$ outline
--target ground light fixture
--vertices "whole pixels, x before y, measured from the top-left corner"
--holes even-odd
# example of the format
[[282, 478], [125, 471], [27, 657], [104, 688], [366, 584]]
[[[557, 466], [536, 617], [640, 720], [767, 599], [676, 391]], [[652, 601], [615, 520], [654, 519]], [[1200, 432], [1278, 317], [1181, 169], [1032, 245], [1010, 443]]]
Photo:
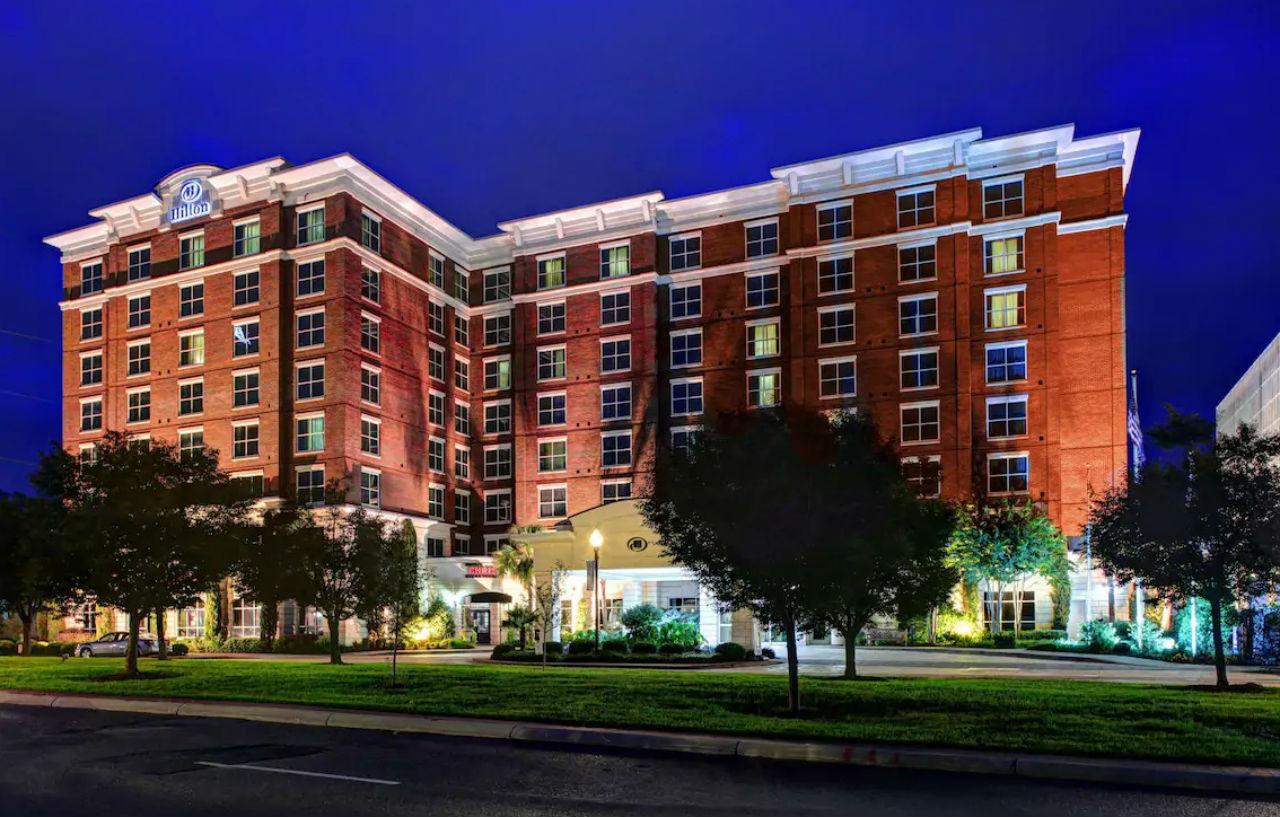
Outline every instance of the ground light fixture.
[[598, 654], [600, 650], [600, 631], [602, 622], [600, 590], [602, 579], [600, 572], [600, 554], [603, 542], [603, 536], [599, 529], [593, 529], [589, 538], [589, 542], [594, 551], [595, 569], [595, 585], [594, 589], [595, 605], [595, 648]]

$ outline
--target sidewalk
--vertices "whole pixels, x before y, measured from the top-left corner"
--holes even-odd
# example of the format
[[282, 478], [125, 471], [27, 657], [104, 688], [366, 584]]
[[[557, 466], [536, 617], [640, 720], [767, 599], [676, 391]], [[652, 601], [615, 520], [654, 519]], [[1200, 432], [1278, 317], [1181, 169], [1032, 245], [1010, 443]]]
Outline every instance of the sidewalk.
[[336, 728], [347, 728], [512, 741], [536, 745], [562, 745], [744, 757], [780, 761], [822, 763], [1091, 782], [1280, 796], [1280, 770], [1272, 769], [953, 749], [854, 743], [792, 741], [694, 733], [679, 733], [563, 726], [527, 722], [428, 716], [381, 712], [270, 704], [0, 691], [0, 704], [140, 713], [158, 715], [226, 718]]

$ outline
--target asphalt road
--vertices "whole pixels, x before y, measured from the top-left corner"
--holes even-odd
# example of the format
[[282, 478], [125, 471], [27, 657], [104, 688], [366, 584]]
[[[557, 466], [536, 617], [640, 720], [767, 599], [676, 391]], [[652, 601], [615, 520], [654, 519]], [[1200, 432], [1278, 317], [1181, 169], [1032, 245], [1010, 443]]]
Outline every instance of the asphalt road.
[[1280, 802], [1122, 788], [1029, 782], [1000, 778], [775, 763], [751, 760], [513, 746], [505, 742], [442, 738], [222, 720], [0, 706], [0, 815], [19, 817], [84, 814], [144, 817], [255, 815], [629, 815], [633, 814], [726, 815], [961, 815], [1084, 814], [1095, 815], [1280, 815]]

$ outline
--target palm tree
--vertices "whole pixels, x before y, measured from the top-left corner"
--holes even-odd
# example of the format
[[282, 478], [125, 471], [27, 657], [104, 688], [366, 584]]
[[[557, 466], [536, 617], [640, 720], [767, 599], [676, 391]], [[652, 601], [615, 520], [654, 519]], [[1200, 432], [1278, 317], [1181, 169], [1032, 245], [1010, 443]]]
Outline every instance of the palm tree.
[[[532, 549], [524, 543], [503, 546], [495, 556], [494, 562], [497, 578], [509, 577], [520, 583], [525, 591], [526, 604], [532, 603], [533, 591], [534, 559]], [[521, 622], [520, 627], [520, 642], [524, 644], [527, 622]]]

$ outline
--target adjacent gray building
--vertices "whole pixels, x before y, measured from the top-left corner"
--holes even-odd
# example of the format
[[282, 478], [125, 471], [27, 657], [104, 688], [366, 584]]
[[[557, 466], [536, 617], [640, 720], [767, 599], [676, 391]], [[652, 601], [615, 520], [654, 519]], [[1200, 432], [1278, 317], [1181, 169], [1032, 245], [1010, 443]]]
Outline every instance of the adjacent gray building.
[[1216, 407], [1216, 426], [1219, 434], [1233, 433], [1242, 423], [1247, 423], [1263, 434], [1280, 434], [1280, 335], [1277, 335]]

